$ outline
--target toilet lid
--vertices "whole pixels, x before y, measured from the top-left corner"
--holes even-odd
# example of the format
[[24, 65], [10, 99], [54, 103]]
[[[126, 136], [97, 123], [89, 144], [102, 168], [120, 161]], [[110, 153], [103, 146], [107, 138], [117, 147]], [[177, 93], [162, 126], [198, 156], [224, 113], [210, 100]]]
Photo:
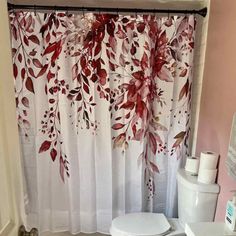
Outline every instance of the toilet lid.
[[118, 217], [113, 220], [112, 223], [110, 230], [111, 235], [114, 236], [152, 236], [163, 235], [167, 233], [171, 228], [171, 227], [164, 214], [152, 213], [134, 213], [130, 214], [127, 214], [123, 216]]

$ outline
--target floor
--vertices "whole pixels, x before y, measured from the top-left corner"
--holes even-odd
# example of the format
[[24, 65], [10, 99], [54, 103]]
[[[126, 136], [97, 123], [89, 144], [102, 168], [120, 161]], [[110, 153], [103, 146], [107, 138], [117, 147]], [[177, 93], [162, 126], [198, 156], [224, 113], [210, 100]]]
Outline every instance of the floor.
[[44, 233], [40, 236], [106, 236], [103, 234], [98, 233], [88, 234], [81, 233], [79, 234], [73, 235], [68, 232], [56, 233], [52, 233], [48, 232], [50, 233]]

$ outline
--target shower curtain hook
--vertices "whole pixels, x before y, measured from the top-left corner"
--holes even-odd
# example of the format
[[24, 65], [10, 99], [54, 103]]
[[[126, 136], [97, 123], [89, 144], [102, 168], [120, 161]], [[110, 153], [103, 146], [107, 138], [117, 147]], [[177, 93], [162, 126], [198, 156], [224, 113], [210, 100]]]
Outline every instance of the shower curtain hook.
[[117, 7], [117, 15], [119, 15], [119, 9]]
[[68, 7], [67, 6], [66, 13], [67, 18], [69, 15], [68, 11]]
[[84, 18], [85, 16], [84, 11], [84, 7], [82, 7], [82, 12]]
[[36, 17], [36, 5], [34, 5], [34, 14]]
[[185, 12], [185, 17], [187, 17], [187, 9]]
[[137, 9], [135, 13], [136, 21], [137, 19]]
[[170, 10], [168, 8], [168, 19], [169, 21], [170, 14]]
[[154, 17], [155, 15], [156, 19], [158, 15], [157, 14], [157, 10], [159, 9], [155, 9]]

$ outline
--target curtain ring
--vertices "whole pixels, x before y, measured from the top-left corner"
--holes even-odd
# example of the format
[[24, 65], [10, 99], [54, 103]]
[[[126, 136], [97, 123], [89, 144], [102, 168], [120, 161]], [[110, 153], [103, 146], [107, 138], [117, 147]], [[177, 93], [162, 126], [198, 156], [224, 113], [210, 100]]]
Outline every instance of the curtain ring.
[[135, 13], [136, 21], [137, 19], [137, 10]]
[[66, 16], [68, 17], [69, 16], [68, 7], [66, 9]]
[[169, 8], [168, 10], [168, 19], [169, 21], [170, 13]]
[[117, 7], [117, 15], [119, 15], [119, 9]]
[[34, 5], [34, 16], [36, 16], [36, 5]]
[[85, 12], [84, 7], [82, 7], [82, 11], [83, 17], [84, 19], [85, 15], [84, 10]]
[[187, 9], [185, 12], [185, 17], [187, 17]]

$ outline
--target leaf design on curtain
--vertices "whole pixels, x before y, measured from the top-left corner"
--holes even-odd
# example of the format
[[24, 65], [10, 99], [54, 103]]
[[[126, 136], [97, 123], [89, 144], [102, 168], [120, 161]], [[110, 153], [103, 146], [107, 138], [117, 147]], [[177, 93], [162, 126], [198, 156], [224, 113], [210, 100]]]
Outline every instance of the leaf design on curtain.
[[[59, 104], [59, 96], [66, 96], [71, 106], [76, 108], [76, 120], [72, 122], [79, 128], [91, 129], [95, 134], [99, 125], [98, 121], [93, 119], [93, 115], [99, 101], [96, 97], [109, 103], [109, 109], [113, 123], [110, 128], [114, 131], [113, 142], [113, 148], [121, 148], [124, 152], [129, 146], [130, 142], [139, 142], [144, 143], [144, 149], [138, 159], [145, 166], [144, 173], [146, 184], [150, 192], [150, 197], [154, 194], [155, 188], [153, 180], [154, 174], [159, 172], [155, 159], [158, 153], [173, 153], [178, 151], [182, 145], [186, 145], [189, 134], [191, 91], [191, 81], [192, 65], [187, 61], [183, 61], [184, 55], [193, 54], [194, 42], [194, 32], [195, 22], [187, 17], [177, 17], [159, 18], [145, 14], [138, 21], [135, 17], [106, 14], [67, 15], [63, 13], [44, 14], [43, 22], [36, 22], [38, 18], [29, 13], [22, 12], [10, 15], [12, 38], [19, 45], [13, 49], [13, 72], [16, 82], [16, 99], [19, 127], [26, 135], [30, 125], [27, 119], [27, 112], [32, 106], [27, 92], [35, 93], [34, 80], [45, 80], [45, 95], [48, 99], [48, 109], [44, 111], [40, 131], [46, 136], [38, 151], [40, 153], [47, 151], [53, 162], [57, 160], [60, 164], [60, 174], [63, 181], [65, 180], [64, 172], [69, 176], [69, 168], [66, 154], [62, 150], [61, 126]], [[186, 124], [180, 132], [174, 134], [171, 147], [167, 146], [166, 135], [171, 132], [171, 126], [162, 123], [161, 114], [156, 111], [156, 107], [167, 107], [167, 96], [165, 87], [170, 83], [174, 83], [177, 78], [184, 82], [182, 87], [178, 91], [178, 100], [171, 100], [175, 105], [173, 109], [168, 110], [168, 115], [180, 121], [182, 113], [186, 114]], [[59, 67], [57, 61], [60, 56], [70, 59], [71, 78], [58, 78]], [[189, 111], [181, 111], [181, 104], [188, 104]], [[96, 95], [92, 92], [90, 88], [94, 88]], [[117, 86], [110, 86], [111, 81]], [[41, 26], [35, 28], [36, 24]]]

